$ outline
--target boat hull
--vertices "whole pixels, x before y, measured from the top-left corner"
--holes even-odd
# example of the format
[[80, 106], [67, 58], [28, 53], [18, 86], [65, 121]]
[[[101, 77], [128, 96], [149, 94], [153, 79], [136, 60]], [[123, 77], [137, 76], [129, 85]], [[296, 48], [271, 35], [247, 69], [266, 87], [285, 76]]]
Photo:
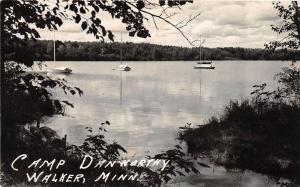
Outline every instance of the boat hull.
[[130, 71], [132, 69], [117, 69], [115, 70], [122, 71]]
[[215, 67], [208, 67], [198, 66], [194, 66], [194, 69], [215, 69]]
[[122, 71], [130, 71], [131, 69], [129, 66], [125, 65], [121, 65], [115, 70]]
[[49, 69], [48, 72], [60, 74], [71, 74], [72, 73], [72, 69], [70, 68], [52, 68], [54, 69]]

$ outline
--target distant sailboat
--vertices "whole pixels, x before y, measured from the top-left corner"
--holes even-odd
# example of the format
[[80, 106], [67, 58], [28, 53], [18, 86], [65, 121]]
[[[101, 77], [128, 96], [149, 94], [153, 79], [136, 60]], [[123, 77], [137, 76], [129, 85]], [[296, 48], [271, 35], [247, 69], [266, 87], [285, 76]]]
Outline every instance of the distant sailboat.
[[54, 32], [53, 47], [54, 54], [53, 52], [53, 56], [54, 68], [52, 68], [48, 69], [48, 72], [55, 73], [69, 74], [73, 72], [72, 71], [71, 67], [63, 67], [65, 66], [60, 67], [56, 67], [56, 48], [55, 33], [55, 29]]
[[203, 42], [200, 35], [200, 39], [199, 42], [200, 40], [199, 51], [199, 63], [198, 61], [196, 66], [194, 66], [194, 69], [215, 69], [214, 65], [213, 67], [212, 65], [212, 61], [202, 61], [202, 51], [201, 47], [202, 49], [202, 43], [203, 45], [204, 41]]
[[212, 61], [203, 61], [201, 62], [197, 62], [197, 64], [212, 64]]
[[116, 70], [123, 71], [130, 71], [131, 69], [128, 65], [124, 64], [123, 63], [123, 33], [121, 30], [121, 44], [120, 57], [120, 61], [121, 63]]

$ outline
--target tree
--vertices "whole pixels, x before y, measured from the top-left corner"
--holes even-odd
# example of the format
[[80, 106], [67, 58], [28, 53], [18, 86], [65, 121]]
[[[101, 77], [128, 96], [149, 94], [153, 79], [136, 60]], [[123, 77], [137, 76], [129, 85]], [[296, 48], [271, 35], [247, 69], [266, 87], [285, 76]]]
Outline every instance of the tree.
[[[274, 41], [269, 43], [266, 47], [268, 49], [275, 50], [281, 48], [285, 50], [292, 49], [299, 49], [300, 45], [300, 9], [298, 1], [292, 1], [285, 7], [281, 2], [277, 2], [273, 3], [274, 7], [278, 12], [278, 16], [282, 19], [280, 25], [273, 25], [271, 26], [273, 30], [280, 35], [285, 35], [280, 41]], [[277, 77], [279, 77], [279, 83], [282, 83], [284, 85], [283, 89], [279, 90], [279, 95], [286, 96], [292, 96], [298, 103], [300, 100], [299, 98], [300, 94], [300, 69], [293, 65], [296, 59], [294, 58], [291, 68], [284, 68], [282, 73], [278, 73]], [[295, 58], [296, 54], [293, 55]]]
[[298, 49], [300, 45], [300, 8], [297, 1], [292, 1], [286, 6], [283, 5], [282, 2], [278, 1], [273, 3], [274, 7], [278, 12], [278, 15], [281, 19], [281, 23], [278, 25], [271, 25], [273, 31], [279, 34], [279, 35], [283, 35], [283, 37], [280, 41], [276, 41], [270, 42], [271, 43], [265, 45], [267, 49], [275, 50], [279, 48], [288, 49]]

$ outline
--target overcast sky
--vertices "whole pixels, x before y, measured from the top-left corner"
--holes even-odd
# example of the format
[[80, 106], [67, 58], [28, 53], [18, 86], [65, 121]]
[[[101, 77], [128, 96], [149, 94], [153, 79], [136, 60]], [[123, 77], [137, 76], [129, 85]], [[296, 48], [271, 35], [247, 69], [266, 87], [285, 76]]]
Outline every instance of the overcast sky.
[[[277, 14], [272, 5], [271, 1], [262, 0], [252, 1], [223, 1], [217, 0], [213, 1], [203, 0], [194, 0], [193, 4], [188, 3], [180, 10], [173, 8], [168, 13], [177, 12], [178, 14], [171, 19], [172, 23], [177, 23], [182, 20], [186, 20], [191, 16], [201, 13], [200, 16], [183, 29], [184, 33], [192, 40], [198, 40], [200, 33], [205, 39], [205, 46], [210, 47], [226, 47], [231, 46], [236, 47], [263, 48], [264, 44], [277, 38], [277, 36], [271, 29], [270, 25], [279, 21]], [[191, 45], [182, 37], [180, 33], [169, 25], [161, 21], [157, 21], [158, 27], [158, 31], [155, 27], [151, 19], [145, 24], [151, 33], [152, 37], [145, 39], [134, 37], [130, 37], [124, 32], [123, 37], [123, 41], [138, 42], [145, 42], [166, 45], [172, 45], [190, 47]], [[96, 41], [93, 37], [87, 35], [81, 30], [80, 25], [65, 21], [63, 25], [56, 33], [56, 40]], [[106, 14], [102, 13], [100, 18], [106, 28], [112, 30], [116, 37], [115, 41], [120, 41], [120, 31], [125, 30], [125, 26], [119, 20], [115, 20]], [[43, 39], [53, 39], [53, 33], [41, 30], [40, 33]], [[151, 10], [156, 12], [159, 10]]]

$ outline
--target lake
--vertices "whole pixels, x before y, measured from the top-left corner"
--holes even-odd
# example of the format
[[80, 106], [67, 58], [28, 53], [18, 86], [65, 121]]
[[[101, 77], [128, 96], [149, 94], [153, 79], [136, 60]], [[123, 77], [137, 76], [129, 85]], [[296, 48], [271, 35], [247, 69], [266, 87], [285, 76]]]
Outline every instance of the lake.
[[[180, 127], [190, 123], [194, 127], [205, 123], [210, 117], [221, 115], [225, 105], [231, 100], [240, 100], [249, 97], [252, 90], [252, 85], [257, 84], [267, 83], [270, 88], [275, 88], [276, 84], [273, 79], [274, 75], [280, 71], [282, 67], [289, 66], [291, 62], [267, 61], [214, 61], [215, 70], [199, 70], [193, 68], [196, 62], [179, 62], [124, 62], [133, 69], [129, 72], [123, 72], [111, 70], [118, 66], [120, 62], [56, 62], [56, 66], [71, 66], [74, 74], [68, 75], [52, 75], [59, 78], [64, 78], [68, 80], [69, 85], [81, 88], [84, 92], [84, 96], [65, 96], [62, 91], [56, 91], [56, 96], [67, 99], [74, 104], [76, 108], [67, 108], [67, 116], [57, 117], [49, 120], [44, 124], [58, 131], [61, 136], [68, 134], [67, 141], [73, 144], [81, 144], [88, 133], [84, 127], [90, 126], [97, 130], [101, 122], [109, 121], [111, 124], [108, 129], [107, 138], [111, 141], [116, 141], [125, 147], [129, 153], [127, 157], [141, 157], [148, 153], [152, 155], [171, 148], [178, 143], [175, 139]], [[221, 168], [217, 168], [212, 174], [211, 169], [201, 169], [203, 176], [182, 179], [180, 182], [186, 186], [266, 186], [267, 179], [263, 176], [248, 172], [238, 179], [227, 173]], [[47, 62], [49, 67], [53, 67], [53, 62]]]

